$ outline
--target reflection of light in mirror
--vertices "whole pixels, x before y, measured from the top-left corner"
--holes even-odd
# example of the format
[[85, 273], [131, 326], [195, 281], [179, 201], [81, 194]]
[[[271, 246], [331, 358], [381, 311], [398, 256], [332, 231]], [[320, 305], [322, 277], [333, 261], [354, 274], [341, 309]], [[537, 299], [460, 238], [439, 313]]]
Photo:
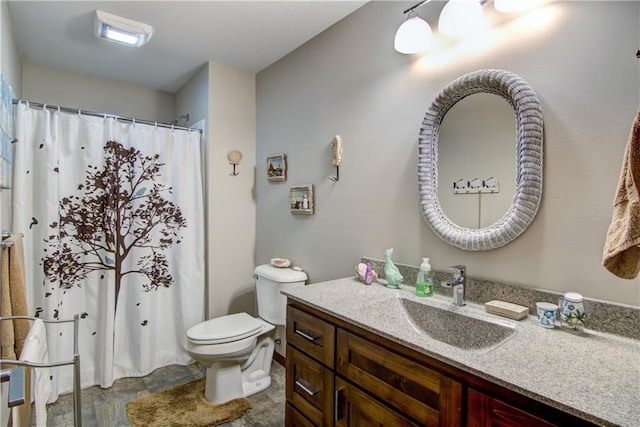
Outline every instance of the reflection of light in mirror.
[[548, 0], [537, 0], [540, 5], [538, 8], [515, 14], [494, 14], [492, 21], [487, 30], [479, 33], [455, 43], [440, 35], [436, 39], [437, 48], [421, 57], [414, 65], [416, 71], [420, 72], [436, 70], [450, 65], [460, 61], [484, 54], [491, 50], [495, 50], [515, 44], [521, 45], [528, 39], [541, 36], [550, 30], [555, 23], [559, 22], [560, 12], [558, 5], [550, 4]]

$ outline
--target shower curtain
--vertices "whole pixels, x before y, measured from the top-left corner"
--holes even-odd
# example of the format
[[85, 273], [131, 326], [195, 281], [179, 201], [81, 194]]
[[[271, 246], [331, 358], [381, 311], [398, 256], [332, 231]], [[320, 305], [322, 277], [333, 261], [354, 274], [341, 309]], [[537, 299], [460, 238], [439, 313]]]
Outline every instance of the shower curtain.
[[[137, 123], [125, 123], [109, 117], [96, 117], [37, 108], [21, 102], [16, 107], [16, 147], [14, 173], [13, 230], [24, 234], [28, 301], [31, 315], [53, 319], [71, 318], [77, 313], [81, 317], [79, 338], [82, 387], [97, 385], [109, 388], [117, 378], [146, 375], [157, 368], [171, 364], [188, 364], [191, 360], [186, 350], [186, 330], [204, 318], [204, 232], [203, 195], [200, 165], [200, 134], [195, 131], [178, 130]], [[49, 361], [71, 359], [73, 346], [72, 326], [48, 327]], [[53, 402], [60, 393], [72, 390], [72, 368], [61, 367], [52, 370]]]

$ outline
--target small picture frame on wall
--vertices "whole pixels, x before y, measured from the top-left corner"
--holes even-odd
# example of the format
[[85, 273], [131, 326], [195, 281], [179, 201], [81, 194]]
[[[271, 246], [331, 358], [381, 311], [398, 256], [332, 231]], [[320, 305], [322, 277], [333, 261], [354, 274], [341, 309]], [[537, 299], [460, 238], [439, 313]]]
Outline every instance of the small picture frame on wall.
[[293, 214], [303, 214], [310, 215], [314, 213], [314, 204], [313, 185], [301, 185], [299, 186], [292, 186], [290, 190], [290, 209]]
[[278, 154], [267, 157], [267, 177], [268, 181], [286, 181], [286, 158], [285, 154]]

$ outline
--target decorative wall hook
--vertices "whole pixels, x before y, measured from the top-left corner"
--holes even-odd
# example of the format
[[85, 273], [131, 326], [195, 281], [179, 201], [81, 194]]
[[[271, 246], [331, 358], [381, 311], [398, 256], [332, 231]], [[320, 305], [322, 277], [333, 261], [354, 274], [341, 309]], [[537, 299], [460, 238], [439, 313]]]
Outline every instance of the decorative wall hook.
[[229, 175], [233, 176], [237, 176], [240, 172], [236, 172], [236, 167], [240, 162], [242, 158], [242, 154], [240, 151], [234, 150], [233, 151], [229, 151], [227, 154], [227, 159], [229, 160], [229, 164], [233, 165], [233, 172]]
[[481, 180], [477, 177], [468, 181], [467, 186], [470, 189], [475, 189], [480, 188], [481, 184]]
[[342, 143], [340, 135], [335, 135], [331, 143], [332, 155], [332, 165], [336, 167], [336, 175], [330, 176], [330, 180], [337, 182], [339, 179], [339, 167], [342, 162]]

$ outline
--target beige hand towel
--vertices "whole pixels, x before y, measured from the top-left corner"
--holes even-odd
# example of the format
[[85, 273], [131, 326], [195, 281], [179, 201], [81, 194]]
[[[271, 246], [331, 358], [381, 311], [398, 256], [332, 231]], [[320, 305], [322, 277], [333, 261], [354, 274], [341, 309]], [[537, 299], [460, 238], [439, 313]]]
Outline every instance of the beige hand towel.
[[[2, 264], [2, 298], [1, 317], [28, 315], [25, 284], [25, 271], [23, 241], [23, 236], [16, 234], [5, 240], [14, 243], [9, 247], [3, 247], [1, 260]], [[15, 360], [22, 350], [25, 340], [30, 328], [29, 320], [2, 321], [2, 358]]]
[[[12, 315], [17, 316], [28, 316], [26, 292], [25, 271], [25, 264], [23, 244], [23, 236], [20, 234], [15, 234], [6, 240], [14, 243], [9, 249], [9, 281], [11, 296], [11, 305]], [[29, 332], [31, 326], [29, 320], [14, 320], [14, 326], [15, 348], [16, 355], [20, 355], [26, 338]]]
[[[1, 284], [1, 298], [2, 304], [0, 310], [0, 317], [7, 317], [12, 315], [11, 304], [11, 298], [9, 282], [9, 247], [2, 247], [1, 262], [2, 277], [0, 278]], [[1, 321], [1, 358], [4, 359], [16, 360], [14, 330], [13, 321], [9, 320]]]
[[626, 148], [620, 177], [614, 202], [612, 221], [609, 227], [603, 254], [603, 265], [612, 273], [620, 278], [635, 279], [640, 271], [640, 125], [640, 109], [634, 121]]

